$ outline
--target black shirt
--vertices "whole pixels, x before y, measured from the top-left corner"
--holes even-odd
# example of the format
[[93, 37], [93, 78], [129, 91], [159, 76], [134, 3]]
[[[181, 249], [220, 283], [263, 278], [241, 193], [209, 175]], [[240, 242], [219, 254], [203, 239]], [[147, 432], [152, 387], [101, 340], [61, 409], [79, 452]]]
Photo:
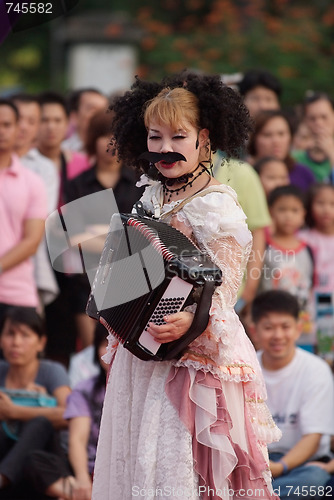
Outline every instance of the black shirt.
[[[117, 204], [119, 213], [130, 213], [135, 202], [139, 200], [143, 192], [143, 188], [138, 188], [135, 186], [137, 179], [135, 171], [127, 167], [123, 167], [121, 170], [121, 176], [113, 191]], [[96, 174], [96, 164], [93, 167], [83, 172], [73, 179], [68, 182], [67, 192], [68, 196], [67, 202], [73, 201], [85, 196], [102, 191], [106, 189], [99, 181]], [[99, 223], [98, 219], [95, 223]]]
[[[136, 188], [136, 172], [132, 169], [125, 167], [121, 168], [120, 177], [114, 189], [108, 189], [99, 182], [96, 173], [96, 165], [91, 168], [83, 172], [67, 183], [67, 203], [63, 209], [63, 214], [66, 228], [70, 237], [86, 232], [91, 233], [89, 226], [100, 225], [109, 226], [111, 216], [115, 213], [131, 213], [134, 203], [139, 200], [143, 192], [144, 188]], [[84, 297], [79, 298], [80, 306], [75, 306], [77, 311], [81, 310], [84, 311], [90, 287], [86, 274], [76, 274], [69, 276], [72, 288], [72, 295], [78, 297], [82, 291]], [[86, 272], [93, 269], [92, 273], [94, 273], [100, 259], [100, 255], [90, 252], [84, 251], [84, 243], [82, 246]]]

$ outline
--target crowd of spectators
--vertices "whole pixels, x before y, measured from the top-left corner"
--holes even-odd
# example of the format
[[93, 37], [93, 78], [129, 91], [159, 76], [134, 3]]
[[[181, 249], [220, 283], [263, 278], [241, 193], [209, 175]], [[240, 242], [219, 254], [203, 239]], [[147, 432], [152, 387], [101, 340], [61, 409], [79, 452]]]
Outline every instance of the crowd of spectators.
[[[112, 212], [129, 212], [143, 191], [135, 185], [137, 177], [131, 166], [119, 163], [109, 132], [113, 113], [107, 113], [109, 98], [95, 88], [81, 88], [65, 96], [49, 90], [39, 95], [19, 94], [0, 100], [0, 321], [2, 357], [0, 361], [0, 421], [15, 420], [19, 422], [19, 441], [14, 441], [0, 426], [0, 498], [18, 498], [27, 481], [35, 498], [58, 497], [75, 500], [76, 490], [82, 499], [90, 499], [94, 449], [102, 403], [101, 394], [105, 373], [98, 361], [101, 333], [85, 312], [92, 276], [88, 271], [97, 267]], [[212, 153], [213, 173], [217, 179], [235, 189], [253, 235], [253, 249], [236, 306], [236, 310], [256, 348], [266, 353], [266, 344], [260, 327], [263, 317], [284, 315], [284, 311], [271, 305], [266, 312], [257, 314], [255, 325], [251, 312], [253, 301], [270, 290], [289, 292], [297, 300], [299, 315], [297, 319], [284, 294], [288, 317], [301, 324], [301, 335], [295, 335], [292, 342], [318, 358], [323, 358], [334, 369], [334, 183], [334, 103], [328, 95], [315, 91], [287, 112], [281, 107], [282, 88], [278, 79], [266, 71], [252, 70], [245, 73], [238, 87], [254, 122], [253, 132], [240, 158], [227, 159], [223, 151]], [[1, 388], [35, 390], [56, 397], [56, 407], [65, 413], [59, 419], [56, 412], [39, 408], [19, 414], [15, 413], [9, 398]], [[56, 259], [50, 258], [45, 229], [45, 219], [59, 210], [62, 232], [71, 237], [71, 247]], [[281, 462], [279, 467], [271, 466], [275, 478], [287, 473], [287, 469], [319, 457], [311, 453], [302, 460]], [[263, 357], [263, 367], [268, 379], [279, 377], [279, 368], [269, 366], [270, 355]], [[28, 469], [24, 466], [33, 433], [38, 435]], [[75, 229], [65, 228], [71, 206], [75, 214]], [[81, 438], [90, 450], [85, 453], [72, 444]], [[334, 398], [330, 380], [327, 393], [320, 392], [317, 398]], [[18, 455], [22, 466], [13, 473], [11, 465]], [[44, 378], [45, 367], [52, 367], [53, 381]], [[333, 470], [329, 467], [323, 477], [322, 485]], [[331, 378], [330, 370], [323, 369], [323, 377]], [[288, 452], [281, 447], [278, 461]], [[54, 440], [59, 441], [61, 450], [55, 450]], [[325, 431], [312, 428], [312, 432], [322, 435]], [[92, 389], [97, 401], [87, 396]], [[312, 365], [312, 358], [306, 357], [304, 363]], [[41, 361], [42, 351], [50, 361]], [[331, 453], [327, 446], [326, 455], [329, 461]], [[74, 412], [76, 401], [81, 411]], [[66, 397], [75, 386], [73, 391], [66, 404]], [[325, 411], [333, 413], [330, 404]]]

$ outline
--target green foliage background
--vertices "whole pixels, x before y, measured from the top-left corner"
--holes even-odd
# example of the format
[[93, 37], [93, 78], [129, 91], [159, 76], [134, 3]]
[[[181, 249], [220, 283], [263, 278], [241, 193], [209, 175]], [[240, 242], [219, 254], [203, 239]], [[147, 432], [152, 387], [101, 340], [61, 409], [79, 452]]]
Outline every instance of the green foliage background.
[[[206, 72], [233, 73], [256, 67], [265, 68], [272, 72], [282, 81], [284, 89], [283, 100], [284, 105], [291, 105], [301, 100], [308, 89], [324, 90], [333, 96], [334, 56], [334, 5], [332, 0], [307, 1], [303, 0], [192, 0], [115, 0], [111, 5], [105, 0], [80, 0], [79, 5], [73, 9], [71, 16], [91, 10], [103, 10], [126, 11], [133, 20], [144, 29], [144, 35], [139, 44], [139, 54], [138, 75], [148, 79], [156, 79], [168, 73], [180, 70], [186, 67], [202, 70]], [[20, 87], [30, 91], [37, 91], [50, 86], [50, 31], [57, 20], [26, 31], [10, 35], [0, 48], [0, 88]]]

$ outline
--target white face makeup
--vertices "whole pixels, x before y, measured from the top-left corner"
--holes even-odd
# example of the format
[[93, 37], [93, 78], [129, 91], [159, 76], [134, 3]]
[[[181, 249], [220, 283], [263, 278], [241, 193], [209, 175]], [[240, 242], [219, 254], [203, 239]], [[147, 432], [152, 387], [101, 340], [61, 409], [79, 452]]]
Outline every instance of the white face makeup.
[[191, 172], [198, 167], [200, 147], [196, 148], [196, 142], [198, 138], [198, 133], [196, 128], [191, 125], [186, 123], [182, 128], [175, 130], [169, 126], [155, 122], [150, 124], [148, 131], [147, 145], [150, 152], [163, 153], [168, 153], [175, 152], [180, 153], [185, 157], [187, 161], [177, 161], [173, 163], [169, 163], [162, 161], [155, 164], [156, 167], [163, 176], [169, 178], [175, 178], [187, 173]]

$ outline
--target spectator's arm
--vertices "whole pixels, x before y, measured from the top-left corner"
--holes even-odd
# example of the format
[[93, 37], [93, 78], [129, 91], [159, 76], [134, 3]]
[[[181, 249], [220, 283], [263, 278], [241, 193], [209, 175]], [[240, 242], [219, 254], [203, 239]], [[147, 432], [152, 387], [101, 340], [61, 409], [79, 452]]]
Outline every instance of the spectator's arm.
[[315, 461], [309, 462], [305, 465], [311, 465], [316, 466], [321, 468], [330, 474], [334, 474], [334, 459], [333, 459], [326, 463], [325, 462]]
[[83, 500], [91, 500], [92, 483], [88, 465], [88, 455], [87, 451], [88, 443], [91, 427], [91, 418], [86, 416], [76, 417], [69, 420], [69, 459], [74, 472], [76, 481], [73, 493], [73, 498], [79, 498]]
[[[303, 436], [290, 451], [281, 458], [287, 466], [289, 471], [308, 461], [312, 455], [314, 455], [318, 449], [321, 437], [321, 434], [317, 433], [311, 433]], [[282, 463], [278, 462], [274, 462], [270, 461], [270, 467], [273, 477], [278, 477], [282, 475], [284, 468]]]
[[44, 220], [40, 219], [26, 219], [23, 224], [23, 232], [21, 241], [15, 246], [10, 249], [10, 250], [0, 257], [0, 264], [3, 272], [8, 270], [16, 266], [36, 253], [38, 247], [44, 232]]
[[102, 253], [109, 228], [109, 225], [97, 224], [95, 225], [90, 225], [86, 231], [71, 237], [70, 242], [72, 246], [81, 245], [84, 252], [91, 252], [96, 253], [100, 255]]
[[39, 416], [43, 416], [49, 420], [55, 428], [62, 428], [67, 427], [67, 422], [63, 417], [67, 397], [70, 394], [71, 390], [68, 386], [59, 386], [54, 392], [53, 396], [57, 399], [58, 405], [55, 407], [28, 407], [14, 404], [6, 394], [0, 392], [0, 420], [13, 420], [28, 421]]
[[334, 450], [334, 437], [333, 435], [331, 437], [330, 446], [332, 453]]
[[246, 280], [244, 288], [241, 297], [247, 304], [251, 302], [254, 298], [256, 294], [260, 281], [263, 263], [263, 259], [265, 248], [265, 230], [262, 226], [262, 228], [258, 228], [252, 231], [253, 241], [252, 250], [250, 258], [248, 262], [246, 273]]

